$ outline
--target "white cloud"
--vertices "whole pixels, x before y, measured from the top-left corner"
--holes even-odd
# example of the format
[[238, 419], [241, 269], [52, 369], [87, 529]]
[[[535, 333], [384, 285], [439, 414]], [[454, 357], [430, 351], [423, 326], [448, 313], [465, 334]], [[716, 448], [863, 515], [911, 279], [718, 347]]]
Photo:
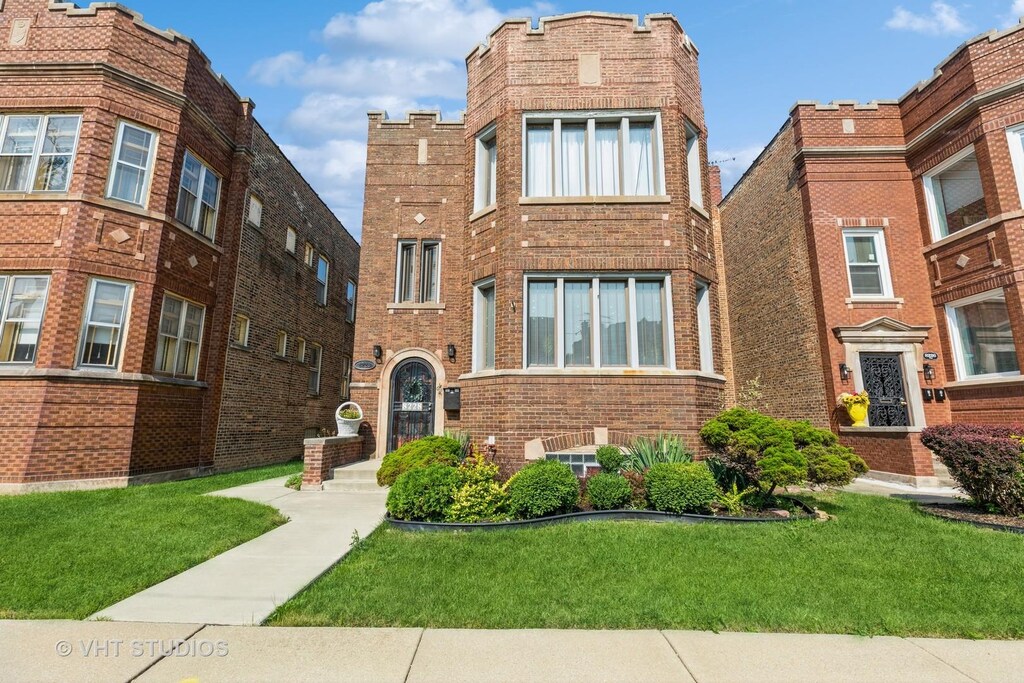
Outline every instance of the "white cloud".
[[358, 237], [361, 220], [363, 185], [366, 151], [366, 143], [348, 139], [329, 139], [311, 146], [282, 145], [282, 150], [317, 191], [321, 197], [350, 231]]
[[751, 146], [745, 148], [729, 150], [710, 150], [708, 159], [721, 169], [723, 191], [726, 195], [763, 150], [765, 146]]
[[917, 13], [909, 11], [901, 6], [895, 8], [893, 14], [884, 25], [888, 28], [895, 30], [902, 30], [929, 35], [954, 35], [967, 33], [972, 29], [961, 17], [958, 10], [954, 7], [942, 1], [935, 1], [930, 7], [930, 13]]
[[1024, 14], [1024, 0], [1014, 0], [1009, 10], [1003, 20], [1003, 27], [1008, 28], [1017, 25]]

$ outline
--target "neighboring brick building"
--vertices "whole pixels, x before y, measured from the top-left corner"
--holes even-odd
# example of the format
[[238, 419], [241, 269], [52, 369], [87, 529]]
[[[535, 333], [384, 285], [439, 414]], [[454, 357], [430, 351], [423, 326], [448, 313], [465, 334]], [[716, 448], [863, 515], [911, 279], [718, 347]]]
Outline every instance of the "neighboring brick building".
[[526, 20], [507, 20], [468, 56], [468, 108], [464, 121], [448, 122], [431, 113], [413, 113], [401, 121], [370, 113], [361, 283], [364, 288], [357, 319], [356, 356], [371, 368], [354, 373], [353, 396], [368, 416], [367, 453], [380, 456], [408, 438], [452, 428], [468, 430], [479, 443], [493, 436], [505, 471], [520, 467], [528, 460], [609, 441], [620, 443], [636, 434], [669, 431], [683, 434], [697, 448], [696, 430], [726, 403], [716, 246], [709, 207], [713, 206], [696, 48], [673, 17], [583, 13], [542, 19], [537, 30]]
[[[1001, 32], [990, 32], [965, 43], [936, 69], [935, 74], [895, 102], [797, 103], [780, 132], [721, 205], [736, 383], [738, 387], [759, 376], [776, 413], [831, 426], [877, 470], [911, 482], [933, 483], [933, 460], [918, 435], [926, 425], [947, 422], [1003, 422], [1024, 420], [1024, 343], [1024, 302], [1019, 284], [1024, 278], [1024, 213], [1020, 188], [1024, 186], [1024, 24]], [[835, 404], [838, 393], [865, 388], [873, 397], [869, 428], [853, 429]]]
[[[0, 490], [114, 485], [287, 459], [301, 455], [303, 434], [332, 424], [353, 336], [346, 319], [346, 286], [358, 269], [358, 247], [253, 119], [253, 106], [212, 71], [205, 55], [187, 38], [143, 24], [141, 16], [109, 2], [85, 8], [44, 0], [4, 0], [0, 5], [0, 391]], [[314, 344], [323, 349], [318, 392], [309, 392]], [[310, 242], [312, 269], [285, 253], [293, 227], [299, 260]], [[330, 262], [326, 288], [318, 288], [316, 268], [322, 255]], [[284, 360], [274, 360], [278, 331], [288, 334]], [[306, 364], [295, 358], [299, 336], [307, 341]]]

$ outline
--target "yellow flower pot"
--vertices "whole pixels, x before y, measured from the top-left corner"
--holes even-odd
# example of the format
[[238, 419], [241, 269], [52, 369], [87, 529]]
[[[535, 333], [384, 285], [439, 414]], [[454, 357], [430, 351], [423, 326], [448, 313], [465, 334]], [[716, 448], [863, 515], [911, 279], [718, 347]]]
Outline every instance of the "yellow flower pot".
[[868, 405], [861, 403], [847, 405], [847, 411], [849, 416], [853, 422], [853, 427], [867, 427]]

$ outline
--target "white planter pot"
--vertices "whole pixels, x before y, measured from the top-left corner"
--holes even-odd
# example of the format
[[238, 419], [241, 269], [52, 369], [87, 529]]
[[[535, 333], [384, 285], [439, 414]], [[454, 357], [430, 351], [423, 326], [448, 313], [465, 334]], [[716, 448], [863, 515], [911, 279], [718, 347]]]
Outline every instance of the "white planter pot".
[[[360, 406], [353, 402], [347, 402], [338, 407], [336, 411], [336, 421], [338, 436], [353, 436], [358, 435], [359, 428], [363, 420], [363, 412]], [[359, 412], [359, 417], [353, 419], [343, 418], [340, 416], [342, 411], [349, 409], [351, 406]]]

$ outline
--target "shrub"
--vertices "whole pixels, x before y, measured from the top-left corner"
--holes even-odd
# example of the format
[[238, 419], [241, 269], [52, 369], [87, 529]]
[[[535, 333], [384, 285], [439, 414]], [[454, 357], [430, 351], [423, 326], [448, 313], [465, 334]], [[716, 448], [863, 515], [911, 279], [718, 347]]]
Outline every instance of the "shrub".
[[961, 424], [927, 427], [922, 434], [923, 444], [933, 451], [963, 490], [978, 504], [984, 507], [997, 509], [1008, 515], [1024, 516], [1024, 458], [1020, 436], [1024, 434], [1024, 425], [990, 426]]
[[808, 470], [808, 482], [811, 486], [824, 487], [842, 487], [848, 485], [858, 476], [867, 472], [867, 466], [851, 449], [837, 444], [828, 446], [820, 445], [811, 445], [803, 449], [802, 453], [807, 460]]
[[487, 460], [486, 456], [478, 449], [459, 466], [457, 472], [460, 483], [446, 517], [447, 521], [452, 522], [470, 523], [502, 519], [507, 497], [503, 489], [496, 481], [500, 466]]
[[649, 502], [654, 510], [677, 513], [706, 511], [717, 498], [718, 490], [711, 472], [703, 462], [696, 463], [662, 463], [654, 465], [646, 474], [644, 480]]
[[388, 494], [386, 505], [391, 516], [398, 519], [421, 521], [444, 521], [454, 501], [456, 492], [459, 488], [460, 478], [456, 469], [450, 465], [434, 464], [426, 467], [418, 467], [407, 471], [400, 475], [392, 486]]
[[528, 465], [518, 472], [506, 483], [505, 490], [508, 496], [507, 507], [510, 514], [515, 518], [528, 519], [571, 512], [579, 503], [579, 482], [569, 465], [553, 460], [542, 460]]
[[453, 430], [447, 429], [443, 432], [445, 437], [459, 442], [462, 448], [460, 457], [464, 460], [473, 454], [473, 447], [470, 432], [463, 430]]
[[631, 489], [630, 506], [633, 509], [646, 509], [647, 505], [647, 494], [644, 482], [644, 474], [630, 470], [626, 470], [621, 473], [629, 484]]
[[622, 509], [630, 502], [632, 495], [632, 489], [629, 481], [621, 475], [606, 472], [602, 472], [587, 479], [586, 496], [595, 510], [611, 510]]
[[287, 487], [296, 490], [300, 490], [303, 478], [303, 473], [298, 473], [293, 475], [292, 475], [286, 480], [285, 485]]
[[629, 453], [624, 463], [624, 469], [642, 473], [656, 464], [663, 463], [674, 463], [693, 462], [693, 453], [684, 444], [679, 436], [662, 433], [653, 439], [643, 436], [634, 439], [628, 448]]
[[607, 473], [617, 473], [621, 468], [627, 457], [619, 446], [609, 445], [603, 445], [596, 450], [596, 459], [602, 470]]
[[405, 444], [385, 456], [377, 473], [377, 483], [384, 487], [393, 485], [400, 475], [412, 469], [424, 467], [434, 464], [456, 465], [460, 462], [463, 445], [458, 441], [447, 437], [435, 436], [428, 436]]

